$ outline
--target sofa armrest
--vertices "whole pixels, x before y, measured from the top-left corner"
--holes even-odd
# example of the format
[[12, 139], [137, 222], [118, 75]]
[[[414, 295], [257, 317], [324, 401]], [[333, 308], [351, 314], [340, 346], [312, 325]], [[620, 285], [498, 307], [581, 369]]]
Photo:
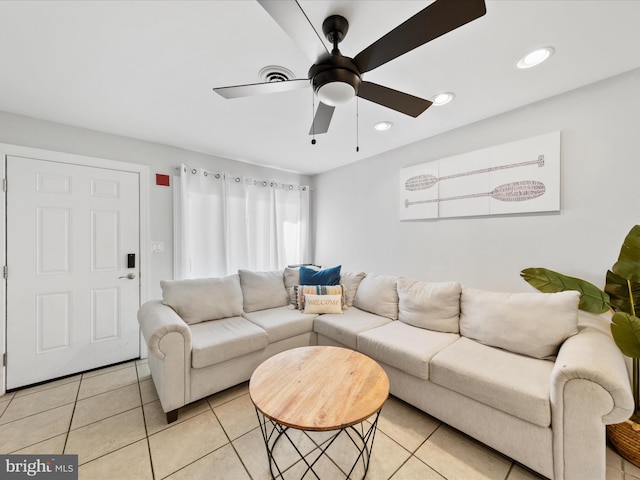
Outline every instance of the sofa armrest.
[[606, 318], [592, 318], [593, 325], [580, 325], [578, 333], [565, 341], [559, 351], [551, 376], [550, 395], [552, 415], [554, 462], [554, 479], [606, 478], [606, 459], [605, 455], [606, 433], [605, 425], [624, 421], [633, 413], [634, 403], [625, 361], [609, 332]]
[[163, 411], [167, 413], [177, 413], [177, 409], [191, 402], [190, 385], [191, 357], [192, 341], [190, 328], [177, 314], [173, 309], [165, 305], [160, 301], [149, 301], [141, 306], [138, 312], [138, 321], [144, 338], [149, 348], [149, 356], [148, 361], [152, 377]]
[[[634, 409], [634, 403], [630, 385], [628, 372], [623, 356], [609, 333], [600, 331], [590, 327], [585, 327], [564, 342], [558, 354], [552, 374], [551, 396], [552, 404], [566, 403], [574, 400], [564, 392], [567, 384], [573, 380], [584, 380], [592, 382], [602, 388], [610, 397], [606, 403], [595, 408], [600, 413], [603, 424], [619, 423], [629, 418]], [[586, 399], [574, 399], [581, 402]]]
[[185, 351], [191, 352], [191, 332], [188, 326], [173, 309], [165, 305], [160, 300], [148, 301], [140, 307], [137, 315], [142, 334], [146, 342], [151, 354], [162, 360], [165, 359], [165, 353], [161, 347], [161, 341], [169, 332], [177, 332], [183, 337], [185, 345]]

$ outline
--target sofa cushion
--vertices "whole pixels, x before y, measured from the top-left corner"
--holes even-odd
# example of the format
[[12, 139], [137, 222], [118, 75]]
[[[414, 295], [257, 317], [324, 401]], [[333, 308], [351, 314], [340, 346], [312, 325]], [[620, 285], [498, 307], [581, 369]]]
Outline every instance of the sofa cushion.
[[342, 313], [342, 294], [334, 295], [323, 295], [305, 294], [305, 302], [304, 313], [317, 314], [335, 314]]
[[219, 363], [257, 351], [264, 349], [268, 345], [267, 332], [242, 317], [233, 317], [218, 320], [203, 322], [191, 326], [192, 348], [192, 368], [200, 368]]
[[[295, 305], [297, 299], [294, 291], [294, 287], [300, 284], [300, 266], [295, 267], [286, 267], [284, 270], [284, 280], [285, 288], [289, 296], [289, 300], [290, 304]], [[305, 265], [305, 267], [316, 270], [320, 270], [320, 267], [313, 265]]]
[[314, 322], [314, 331], [356, 351], [358, 334], [366, 330], [384, 325], [391, 322], [388, 318], [379, 316], [356, 308], [351, 308], [338, 315], [330, 314], [318, 316]]
[[300, 285], [339, 285], [340, 279], [340, 275], [341, 265], [320, 270], [317, 270], [303, 266], [300, 267]]
[[293, 290], [295, 286], [300, 284], [300, 272], [300, 267], [286, 267], [284, 270], [284, 280], [285, 288], [289, 296], [289, 304], [295, 304], [296, 300], [294, 290]]
[[537, 359], [480, 344], [467, 338], [461, 337], [455, 342], [435, 355], [430, 362], [430, 381], [504, 412], [542, 427], [549, 427], [551, 422], [550, 387], [550, 377], [554, 365], [552, 361]]
[[242, 290], [244, 312], [250, 312], [283, 306], [288, 304], [289, 298], [284, 285], [283, 275], [283, 271], [257, 272], [246, 270], [239, 270], [240, 283]]
[[243, 298], [238, 275], [232, 275], [222, 278], [211, 278], [176, 280], [172, 281], [164, 280], [160, 281], [163, 297], [163, 304], [170, 306], [188, 324], [193, 324], [208, 320], [212, 320], [241, 315], [243, 306]]
[[359, 309], [385, 317], [394, 320], [398, 320], [398, 294], [396, 284], [399, 277], [389, 275], [367, 274], [358, 287], [354, 300], [353, 305]]
[[268, 342], [273, 343], [278, 341], [313, 331], [313, 321], [318, 315], [306, 314], [298, 310], [294, 310], [287, 306], [282, 307], [252, 312], [243, 314], [245, 318], [267, 332]]
[[577, 333], [579, 292], [573, 291], [554, 293], [505, 293], [463, 288], [461, 299], [460, 331], [463, 336], [477, 340], [481, 343], [537, 358], [551, 358], [556, 355], [559, 348], [565, 339]]
[[383, 326], [362, 332], [357, 336], [357, 350], [380, 362], [387, 364], [416, 377], [425, 380], [429, 380], [429, 363], [432, 357], [441, 350], [454, 342], [459, 338], [459, 334], [437, 332], [416, 327], [400, 322], [391, 322]]
[[346, 272], [342, 272], [340, 276], [340, 283], [343, 287], [344, 293], [344, 301], [346, 307], [352, 307], [357, 290], [359, 285], [366, 275], [365, 272], [356, 273]]
[[448, 333], [459, 333], [460, 296], [462, 287], [458, 282], [449, 282], [431, 283], [401, 278], [397, 280], [397, 286], [399, 301], [399, 310], [398, 319], [403, 322], [416, 327]]
[[307, 294], [316, 295], [340, 295], [342, 299], [343, 291], [342, 286], [338, 285], [299, 285], [294, 287], [294, 289], [296, 300], [294, 307], [295, 309], [304, 310], [305, 306], [305, 299]]

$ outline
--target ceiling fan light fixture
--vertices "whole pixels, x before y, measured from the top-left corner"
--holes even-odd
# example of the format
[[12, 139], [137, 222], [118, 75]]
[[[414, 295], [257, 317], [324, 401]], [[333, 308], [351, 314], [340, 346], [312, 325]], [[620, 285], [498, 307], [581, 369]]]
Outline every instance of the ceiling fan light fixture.
[[338, 81], [336, 82], [332, 82], [322, 85], [317, 91], [317, 95], [321, 102], [330, 106], [336, 106], [348, 103], [352, 99], [355, 97], [356, 93], [355, 88], [351, 85], [344, 82]]
[[532, 51], [526, 54], [515, 64], [518, 69], [526, 69], [534, 67], [541, 64], [547, 60], [552, 56], [555, 51], [553, 47], [543, 47]]
[[433, 105], [438, 106], [440, 106], [445, 105], [449, 103], [455, 98], [455, 94], [451, 92], [443, 92], [436, 95], [432, 98]]

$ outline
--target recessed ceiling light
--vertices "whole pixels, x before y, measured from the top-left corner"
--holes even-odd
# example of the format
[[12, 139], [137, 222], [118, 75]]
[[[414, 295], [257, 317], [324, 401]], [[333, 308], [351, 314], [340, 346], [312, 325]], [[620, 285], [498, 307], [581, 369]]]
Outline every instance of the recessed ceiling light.
[[432, 99], [433, 104], [437, 106], [441, 106], [446, 104], [450, 102], [455, 98], [455, 94], [451, 92], [443, 92], [434, 96]]
[[538, 65], [542, 63], [548, 59], [554, 53], [554, 49], [551, 47], [543, 47], [532, 51], [523, 56], [516, 64], [517, 68], [521, 69], [525, 69], [533, 67]]
[[375, 124], [374, 123], [374, 128], [379, 131], [384, 131], [388, 130], [392, 127], [393, 123], [389, 121], [382, 121]]

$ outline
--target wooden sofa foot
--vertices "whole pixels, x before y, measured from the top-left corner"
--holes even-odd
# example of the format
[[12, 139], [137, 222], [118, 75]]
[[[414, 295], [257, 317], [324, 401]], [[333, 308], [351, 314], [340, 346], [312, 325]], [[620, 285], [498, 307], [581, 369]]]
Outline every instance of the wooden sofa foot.
[[169, 424], [176, 421], [178, 417], [178, 409], [176, 409], [166, 413], [167, 423]]

